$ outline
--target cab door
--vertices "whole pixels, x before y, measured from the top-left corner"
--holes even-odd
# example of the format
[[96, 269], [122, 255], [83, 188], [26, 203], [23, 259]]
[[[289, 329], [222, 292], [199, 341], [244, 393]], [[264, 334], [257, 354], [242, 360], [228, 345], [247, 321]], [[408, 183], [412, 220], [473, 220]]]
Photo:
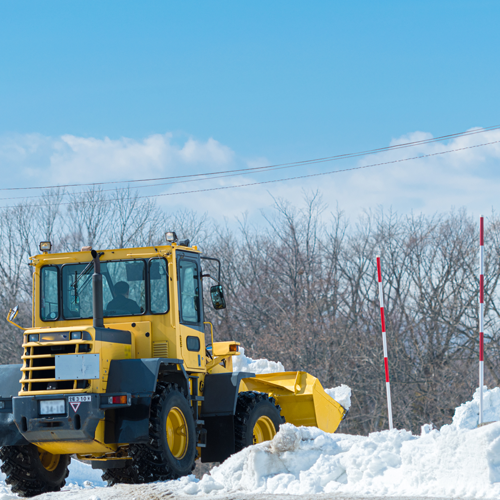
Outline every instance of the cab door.
[[201, 280], [201, 272], [200, 259], [198, 254], [182, 251], [176, 251], [177, 265], [178, 289], [178, 305], [180, 336], [180, 347], [186, 368], [192, 370], [200, 370], [204, 371], [205, 363], [205, 345], [203, 309], [203, 302]]

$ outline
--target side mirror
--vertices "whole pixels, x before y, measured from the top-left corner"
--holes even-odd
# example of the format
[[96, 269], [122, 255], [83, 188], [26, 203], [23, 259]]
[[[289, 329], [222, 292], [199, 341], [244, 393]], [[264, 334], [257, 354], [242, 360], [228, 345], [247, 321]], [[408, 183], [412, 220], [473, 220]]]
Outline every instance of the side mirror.
[[211, 287], [210, 292], [213, 305], [214, 309], [219, 310], [224, 309], [226, 308], [226, 304], [224, 296], [223, 289], [222, 285], [215, 285]]
[[13, 321], [16, 317], [18, 314], [19, 310], [19, 306], [17, 304], [14, 308], [9, 311], [9, 321]]

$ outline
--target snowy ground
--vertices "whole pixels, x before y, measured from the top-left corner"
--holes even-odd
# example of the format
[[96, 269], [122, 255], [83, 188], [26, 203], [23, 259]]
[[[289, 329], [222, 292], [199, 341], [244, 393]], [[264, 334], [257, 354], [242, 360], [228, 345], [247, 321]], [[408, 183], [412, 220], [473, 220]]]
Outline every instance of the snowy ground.
[[[99, 472], [75, 460], [71, 463], [68, 484], [63, 492], [35, 497], [40, 500], [57, 500], [166, 499], [170, 497], [197, 500], [204, 498], [232, 500], [254, 500], [286, 498], [287, 500], [333, 498], [337, 499], [382, 498], [390, 497], [401, 499], [427, 498], [460, 499], [475, 498], [500, 499], [500, 421], [500, 387], [484, 392], [484, 421], [493, 423], [478, 428], [478, 391], [473, 399], [457, 408], [452, 423], [437, 430], [428, 425], [423, 426], [421, 435], [416, 436], [405, 430], [382, 431], [365, 436], [325, 433], [315, 428], [297, 427], [285, 423], [272, 441], [250, 447], [231, 457], [200, 480], [191, 475], [176, 481], [135, 486], [121, 485], [104, 489]], [[241, 355], [235, 368], [242, 371], [266, 372], [285, 370], [281, 364], [262, 360], [254, 361]], [[350, 388], [342, 386], [327, 391], [345, 407], [350, 405]], [[0, 500], [16, 498], [5, 485], [3, 476], [0, 485]]]

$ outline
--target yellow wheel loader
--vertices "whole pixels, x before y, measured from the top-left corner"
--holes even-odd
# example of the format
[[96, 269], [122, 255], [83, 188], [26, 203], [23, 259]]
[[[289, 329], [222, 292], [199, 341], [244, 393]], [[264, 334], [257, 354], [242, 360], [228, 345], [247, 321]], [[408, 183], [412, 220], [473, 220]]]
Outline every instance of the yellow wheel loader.
[[[316, 378], [304, 372], [288, 372], [265, 375], [234, 373], [232, 359], [240, 354], [238, 341], [214, 342], [213, 326], [205, 321], [202, 280], [211, 279], [210, 296], [215, 309], [225, 308], [219, 259], [205, 256], [187, 240], [178, 242], [175, 233], [166, 233], [167, 245], [153, 247], [96, 251], [86, 247], [79, 252], [50, 253], [50, 242], [41, 242], [39, 255], [30, 258], [33, 274], [32, 326], [26, 329], [14, 323], [18, 308], [9, 313], [7, 320], [24, 330], [22, 365], [0, 365], [0, 457], [7, 482], [15, 493], [25, 496], [60, 490], [68, 474], [68, 465], [72, 457], [103, 470], [103, 478], [110, 485], [117, 483], [141, 483], [173, 479], [191, 473], [198, 455], [203, 462], [220, 462], [246, 446], [272, 439], [283, 422], [317, 427], [334, 433], [347, 411], [326, 393]], [[205, 328], [210, 329], [211, 344], [205, 345]]]

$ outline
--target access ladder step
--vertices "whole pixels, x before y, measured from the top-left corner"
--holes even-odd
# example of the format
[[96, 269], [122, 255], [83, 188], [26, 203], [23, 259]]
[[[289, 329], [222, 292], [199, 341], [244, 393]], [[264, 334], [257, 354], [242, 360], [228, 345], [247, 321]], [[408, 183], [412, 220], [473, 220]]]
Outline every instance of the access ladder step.
[[199, 430], [197, 447], [203, 448], [206, 447], [207, 441], [207, 433], [206, 429], [203, 429]]
[[205, 398], [202, 396], [191, 396], [193, 395], [189, 396], [189, 400], [194, 401], [204, 401]]

